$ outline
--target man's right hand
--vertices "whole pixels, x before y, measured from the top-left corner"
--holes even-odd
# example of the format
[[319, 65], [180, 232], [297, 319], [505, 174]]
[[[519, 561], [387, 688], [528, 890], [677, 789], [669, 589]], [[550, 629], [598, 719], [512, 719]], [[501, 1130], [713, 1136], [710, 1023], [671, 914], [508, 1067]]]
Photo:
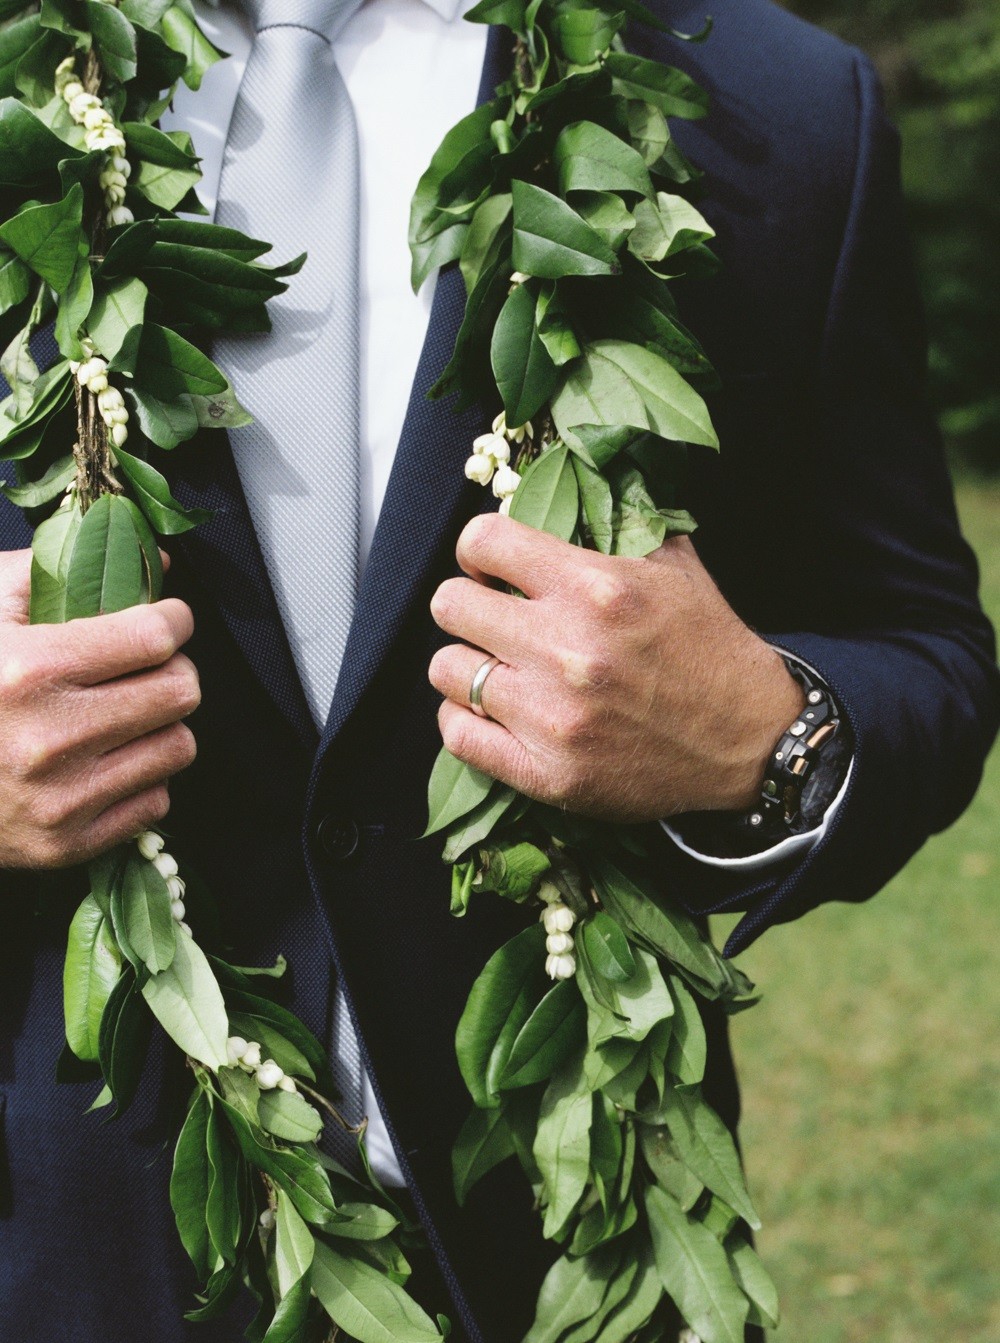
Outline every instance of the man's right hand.
[[61, 625], [29, 625], [28, 610], [31, 553], [26, 551], [0, 553], [0, 868], [56, 868], [86, 860], [163, 819], [169, 809], [168, 779], [194, 762], [196, 751], [193, 734], [183, 721], [200, 703], [199, 677], [192, 661], [178, 651], [194, 632], [191, 610], [176, 598]]

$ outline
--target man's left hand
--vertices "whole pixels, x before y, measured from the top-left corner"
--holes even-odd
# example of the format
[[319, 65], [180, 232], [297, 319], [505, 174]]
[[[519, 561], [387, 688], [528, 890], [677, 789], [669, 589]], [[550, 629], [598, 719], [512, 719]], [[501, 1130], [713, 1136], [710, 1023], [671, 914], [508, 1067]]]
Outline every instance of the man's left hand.
[[[455, 756], [535, 799], [604, 819], [643, 821], [690, 811], [747, 809], [759, 795], [764, 769], [779, 737], [804, 706], [804, 696], [776, 651], [742, 622], [722, 596], [687, 537], [674, 537], [646, 559], [610, 557], [576, 547], [499, 515], [484, 515], [467, 524], [457, 545], [458, 560], [467, 577], [447, 580], [436, 591], [430, 609], [440, 628], [463, 642], [444, 647], [432, 660], [429, 680], [446, 698], [438, 717], [444, 744]], [[484, 683], [481, 706], [490, 718], [479, 717], [470, 709], [469, 694], [474, 675], [489, 654], [501, 660]], [[499, 590], [497, 581], [516, 589], [523, 597]]]

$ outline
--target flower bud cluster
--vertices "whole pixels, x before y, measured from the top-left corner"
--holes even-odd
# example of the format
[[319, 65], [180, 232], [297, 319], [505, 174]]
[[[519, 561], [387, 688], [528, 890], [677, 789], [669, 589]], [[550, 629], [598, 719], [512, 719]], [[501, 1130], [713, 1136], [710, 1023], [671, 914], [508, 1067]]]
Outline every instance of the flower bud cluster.
[[146, 831], [137, 836], [136, 843], [140, 853], [158, 872], [165, 880], [171, 902], [171, 914], [180, 927], [190, 935], [192, 930], [185, 921], [186, 908], [184, 902], [186, 883], [178, 876], [179, 870], [177, 860], [164, 850], [164, 838], [154, 831]]
[[108, 362], [94, 353], [93, 344], [85, 338], [82, 342], [87, 357], [82, 361], [71, 361], [70, 366], [80, 386], [85, 387], [97, 398], [98, 408], [108, 433], [108, 437], [114, 447], [121, 448], [127, 442], [129, 415], [122, 393], [108, 382]]
[[100, 99], [85, 90], [76, 73], [75, 58], [71, 56], [62, 61], [56, 70], [55, 87], [76, 123], [84, 128], [87, 151], [104, 151], [108, 158], [99, 179], [106, 206], [106, 221], [111, 227], [133, 223], [134, 215], [124, 203], [131, 166], [125, 155], [126, 145], [124, 135]]
[[230, 1067], [240, 1067], [243, 1071], [254, 1075], [261, 1090], [272, 1090], [277, 1089], [289, 1092], [297, 1092], [296, 1082], [272, 1059], [262, 1059], [261, 1043], [234, 1036], [227, 1039], [227, 1059]]
[[570, 908], [561, 902], [548, 904], [542, 914], [542, 920], [546, 933], [546, 946], [547, 956], [545, 966], [546, 974], [553, 980], [571, 979], [575, 974], [576, 964], [572, 931], [577, 918]]
[[509, 513], [512, 498], [522, 478], [510, 465], [512, 443], [518, 445], [534, 434], [530, 422], [512, 429], [507, 427], [505, 415], [502, 411], [494, 420], [491, 433], [479, 436], [474, 441], [472, 454], [464, 465], [467, 478], [483, 486], [492, 483], [493, 493], [500, 501], [500, 513]]

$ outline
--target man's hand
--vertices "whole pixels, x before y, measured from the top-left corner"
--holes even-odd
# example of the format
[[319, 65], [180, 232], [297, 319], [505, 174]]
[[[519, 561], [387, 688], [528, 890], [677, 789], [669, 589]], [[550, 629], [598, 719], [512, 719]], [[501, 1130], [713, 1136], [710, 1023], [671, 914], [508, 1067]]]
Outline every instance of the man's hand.
[[[462, 533], [456, 554], [467, 577], [448, 580], [439, 587], [430, 606], [439, 627], [464, 642], [441, 649], [431, 662], [430, 682], [447, 697], [438, 716], [444, 744], [454, 755], [536, 799], [608, 819], [639, 821], [695, 810], [747, 809], [759, 794], [764, 768], [779, 736], [803, 708], [804, 696], [777, 653], [735, 616], [686, 538], [675, 538], [646, 559], [611, 558], [575, 547], [499, 515], [474, 519]], [[501, 660], [486, 682], [481, 704], [495, 722], [475, 716], [468, 705], [473, 675], [489, 653]], [[496, 590], [494, 579], [513, 586], [527, 599]]]
[[28, 625], [30, 551], [0, 554], [0, 867], [59, 867], [85, 860], [163, 819], [169, 807], [167, 779], [192, 763], [195, 756], [194, 736], [182, 720], [196, 708], [201, 698], [197, 673], [191, 661], [177, 651], [193, 634], [193, 618], [187, 605], [172, 599], [118, 613], [56, 625]]

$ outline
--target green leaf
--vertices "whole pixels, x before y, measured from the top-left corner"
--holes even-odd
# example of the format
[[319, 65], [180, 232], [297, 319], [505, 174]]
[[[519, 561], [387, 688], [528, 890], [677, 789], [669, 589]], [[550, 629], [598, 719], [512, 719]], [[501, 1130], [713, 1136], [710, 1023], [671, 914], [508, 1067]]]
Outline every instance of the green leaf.
[[101, 1018], [109, 997], [121, 974], [121, 956], [99, 905], [89, 894], [78, 908], [70, 925], [63, 980], [64, 990], [64, 1011], [67, 1040], [70, 1048], [77, 1057], [86, 1061], [96, 1061], [98, 1057], [98, 1042]]
[[75, 273], [78, 259], [86, 254], [88, 245], [82, 229], [82, 215], [84, 198], [83, 187], [77, 182], [62, 200], [50, 205], [28, 205], [0, 226], [0, 239], [59, 294], [68, 289]]
[[90, 313], [87, 328], [96, 348], [106, 360], [111, 361], [118, 355], [129, 331], [143, 325], [148, 290], [143, 282], [135, 278], [125, 278], [99, 285]]
[[202, 509], [186, 509], [173, 498], [165, 478], [150, 464], [125, 452], [117, 447], [114, 451], [115, 459], [121, 471], [133, 488], [139, 505], [152, 527], [162, 535], [178, 535], [209, 520], [212, 515], [210, 511]]
[[149, 1016], [141, 1003], [135, 975], [128, 969], [119, 979], [109, 998], [102, 1016], [98, 1042], [98, 1050], [101, 1069], [117, 1107], [117, 1113], [120, 1117], [131, 1103], [139, 1084], [149, 1044]]
[[465, 19], [470, 22], [488, 24], [501, 24], [517, 32], [525, 32], [525, 0], [480, 0], [477, 4], [465, 14]]
[[704, 1185], [682, 1160], [666, 1126], [641, 1124], [639, 1128], [639, 1138], [643, 1155], [656, 1182], [675, 1199], [685, 1212], [692, 1210], [702, 1194]]
[[491, 361], [499, 392], [503, 401], [507, 424], [513, 427], [521, 426], [539, 411], [549, 399], [556, 385], [558, 371], [536, 329], [535, 322], [536, 300], [530, 288], [523, 284], [515, 284], [497, 320], [491, 346]]
[[647, 201], [640, 202], [635, 211], [636, 225], [628, 240], [629, 250], [637, 257], [648, 262], [658, 262], [714, 237], [714, 232], [696, 209], [682, 197], [658, 191], [655, 202]]
[[30, 321], [16, 334], [0, 358], [0, 373], [12, 390], [13, 405], [17, 416], [23, 416], [32, 404], [35, 388], [39, 378], [39, 371], [31, 350], [30, 343], [34, 322]]
[[699, 119], [706, 114], [709, 104], [708, 94], [689, 76], [675, 68], [666, 66], [657, 61], [617, 52], [609, 54], [604, 67], [614, 78], [616, 91], [652, 104], [667, 116], [689, 119]]
[[165, 880], [151, 863], [139, 856], [134, 856], [126, 864], [122, 879], [122, 910], [126, 935], [129, 943], [151, 974], [155, 975], [168, 968], [174, 958], [177, 940], [176, 924], [171, 913], [171, 897]]
[[221, 58], [221, 54], [204, 35], [192, 13], [188, 13], [180, 4], [175, 4], [162, 16], [161, 29], [164, 38], [169, 46], [183, 55], [188, 63], [184, 75], [184, 82], [193, 90], [199, 90], [205, 72]]
[[209, 1092], [199, 1086], [194, 1093], [175, 1149], [170, 1186], [170, 1199], [180, 1239], [201, 1280], [208, 1278], [213, 1266], [212, 1253], [206, 1217], [211, 1173], [208, 1159], [207, 1140], [208, 1127], [212, 1118], [212, 1100]]
[[61, 353], [68, 359], [81, 360], [86, 357], [86, 351], [80, 341], [80, 332], [89, 315], [93, 303], [94, 289], [90, 260], [84, 256], [78, 258], [73, 276], [58, 305], [55, 327], [55, 336]]
[[84, 157], [83, 151], [74, 148], [61, 139], [18, 99], [11, 97], [0, 100], [0, 180], [8, 185], [29, 188], [51, 182], [56, 173], [57, 166], [62, 160]]
[[581, 932], [592, 964], [599, 974], [612, 981], [621, 982], [627, 981], [636, 971], [636, 962], [627, 939], [620, 926], [605, 911], [599, 910], [583, 922]]
[[613, 251], [618, 252], [636, 225], [635, 217], [618, 194], [607, 191], [587, 191], [579, 191], [573, 200], [574, 207], [591, 228], [598, 232]]
[[542, 1201], [545, 1207], [543, 1234], [548, 1238], [558, 1238], [583, 1195], [590, 1173], [590, 1132], [593, 1111], [592, 1092], [583, 1075], [581, 1060], [563, 1066], [549, 1085], [543, 1098], [533, 1149], [533, 1154], [543, 1180]]
[[[22, 58], [37, 41], [41, 30], [38, 15], [31, 15], [0, 30], [0, 97], [16, 96], [19, 88], [16, 77], [19, 64]], [[0, 14], [0, 21], [7, 16]]]
[[136, 520], [143, 521], [134, 504], [123, 497], [109, 494], [101, 497], [88, 510], [80, 526], [66, 575], [66, 619], [93, 616], [122, 610], [150, 599], [149, 577], [146, 554]]
[[488, 259], [492, 258], [495, 253], [498, 238], [505, 229], [512, 210], [512, 198], [509, 192], [489, 196], [476, 210], [464, 235], [460, 263], [467, 294], [471, 295]]
[[705, 1029], [695, 1000], [681, 980], [675, 976], [670, 976], [670, 989], [676, 1008], [673, 1030], [666, 1060], [667, 1069], [682, 1083], [689, 1085], [701, 1083], [704, 1077], [707, 1052]]
[[592, 1254], [579, 1258], [562, 1257], [551, 1267], [543, 1281], [538, 1299], [535, 1321], [522, 1343], [560, 1343], [567, 1329], [594, 1316], [599, 1309], [609, 1284], [617, 1270], [620, 1256], [615, 1246], [605, 1246]]
[[524, 181], [516, 180], [512, 184], [513, 218], [513, 265], [516, 270], [544, 278], [559, 279], [569, 275], [612, 275], [620, 272], [618, 259], [601, 236], [582, 219], [579, 214], [557, 196]]
[[563, 128], [552, 151], [558, 169], [560, 188], [563, 195], [576, 191], [599, 192], [626, 192], [649, 198], [653, 196], [653, 187], [642, 155], [628, 143], [604, 127], [590, 121], [579, 121]]
[[19, 485], [0, 485], [0, 492], [15, 505], [23, 509], [36, 508], [50, 501], [63, 493], [76, 477], [76, 466], [72, 456], [65, 456], [56, 460], [39, 480]]
[[323, 1308], [338, 1327], [360, 1343], [434, 1343], [443, 1336], [432, 1320], [403, 1289], [366, 1261], [344, 1254], [323, 1242], [316, 1242], [312, 1276], [313, 1289]]
[[315, 1243], [312, 1233], [295, 1208], [287, 1193], [279, 1189], [277, 1197], [276, 1217], [275, 1266], [280, 1294], [283, 1298], [308, 1274], [313, 1261]]
[[718, 441], [704, 401], [664, 357], [642, 346], [616, 340], [599, 340], [585, 347], [583, 358], [573, 365], [552, 403], [552, 414], [559, 432], [567, 442], [574, 442], [573, 429], [580, 425], [629, 426], [649, 430], [667, 439], [718, 448]]
[[285, 1073], [311, 1081], [316, 1081], [314, 1070], [305, 1055], [279, 1032], [271, 1023], [259, 1017], [233, 1010], [231, 1004], [227, 1004], [230, 1008], [230, 1026], [232, 1033], [260, 1042], [263, 1057], [273, 1058]]
[[187, 1054], [213, 1070], [227, 1063], [226, 1046], [228, 1027], [225, 1005], [221, 991], [204, 954], [191, 937], [181, 931], [178, 935], [176, 953], [169, 968], [147, 980], [141, 990], [151, 1010], [172, 1040]]
[[712, 1234], [701, 1224], [688, 1218], [671, 1197], [656, 1186], [646, 1189], [645, 1199], [657, 1268], [664, 1287], [676, 1304], [685, 1321], [704, 1343], [743, 1343], [748, 1302], [732, 1277], [725, 1251]]
[[538, 336], [553, 361], [559, 368], [580, 355], [581, 349], [566, 313], [559, 301], [555, 282], [547, 282], [542, 285], [539, 291], [535, 314], [535, 323]]
[[[226, 987], [227, 1004], [233, 1012], [252, 1019], [255, 1023], [254, 1032], [245, 1038], [259, 1040], [263, 1046], [267, 1041], [270, 1053], [284, 1070], [317, 1082], [321, 1091], [327, 1093], [336, 1091], [325, 1048], [292, 1012], [270, 999], [230, 986], [231, 981], [226, 978], [224, 963], [213, 958], [211, 964]], [[308, 1066], [301, 1068], [299, 1058], [305, 1058]], [[295, 1053], [288, 1053], [287, 1045], [291, 1046]]]
[[613, 504], [610, 486], [604, 476], [573, 453], [572, 463], [580, 493], [581, 520], [586, 535], [595, 549], [604, 554], [610, 554], [612, 546], [612, 526]]
[[170, 401], [165, 401], [143, 388], [129, 387], [126, 394], [131, 404], [142, 433], [157, 446], [170, 451], [195, 436], [199, 427], [199, 418], [191, 396], [182, 394]]
[[670, 131], [662, 111], [650, 103], [637, 100], [629, 100], [628, 105], [629, 128], [633, 146], [641, 155], [647, 168], [653, 168], [663, 155], [671, 141]]
[[449, 829], [442, 855], [444, 862], [457, 862], [472, 846], [481, 842], [491, 835], [496, 826], [518, 802], [518, 795], [514, 789], [497, 783], [485, 800]]
[[586, 1038], [585, 1006], [574, 980], [565, 980], [554, 985], [536, 1006], [514, 1040], [499, 1082], [502, 1089], [514, 1089], [546, 1081], [582, 1047]]
[[13, 251], [0, 250], [0, 315], [9, 312], [27, 299], [31, 288], [32, 279], [30, 270]]
[[722, 1199], [752, 1227], [757, 1230], [761, 1224], [747, 1191], [739, 1156], [732, 1136], [721, 1119], [699, 1093], [668, 1088], [656, 1117], [658, 1121], [666, 1123], [681, 1158], [688, 1167], [705, 1185]]
[[494, 779], [460, 761], [442, 748], [434, 765], [428, 787], [429, 820], [424, 833], [425, 837], [445, 828], [480, 805], [493, 788]]
[[725, 1248], [733, 1275], [751, 1303], [747, 1322], [764, 1328], [773, 1329], [778, 1328], [780, 1312], [777, 1290], [765, 1266], [752, 1246], [741, 1235], [733, 1235], [727, 1240]]
[[296, 1143], [309, 1143], [317, 1141], [322, 1131], [323, 1121], [317, 1110], [300, 1094], [276, 1089], [263, 1092], [260, 1098], [258, 1110], [262, 1127], [275, 1136], [286, 1141]]
[[459, 1206], [463, 1206], [471, 1189], [484, 1175], [515, 1152], [513, 1138], [502, 1107], [485, 1109], [477, 1106], [469, 1114], [452, 1147], [452, 1166], [455, 1194]]
[[344, 1201], [338, 1206], [345, 1219], [327, 1227], [327, 1233], [339, 1239], [378, 1241], [391, 1234], [400, 1224], [400, 1220], [386, 1209], [370, 1203], [356, 1203]]
[[[187, 394], [209, 397], [229, 389], [229, 381], [212, 361], [193, 344], [171, 329], [147, 321], [142, 327], [135, 362], [135, 386], [165, 401], [172, 401]], [[119, 362], [131, 348], [131, 341], [127, 338], [119, 355]]]
[[631, 1284], [628, 1294], [606, 1321], [600, 1331], [595, 1337], [593, 1343], [630, 1343], [637, 1338], [636, 1331], [642, 1328], [650, 1319], [663, 1297], [663, 1288], [648, 1248], [643, 1254], [637, 1266], [636, 1274]]
[[518, 1035], [544, 992], [545, 932], [539, 923], [524, 930], [494, 953], [474, 984], [456, 1032], [456, 1051], [461, 1072], [470, 1094], [478, 1107], [489, 1108], [499, 1104], [500, 1081]]
[[564, 540], [570, 540], [576, 528], [579, 509], [579, 492], [568, 448], [561, 444], [545, 450], [525, 471], [513, 497], [510, 516], [521, 522]]
[[105, 0], [87, 0], [85, 8], [87, 22], [93, 35], [95, 46], [105, 72], [113, 78], [121, 82], [132, 80], [137, 72], [137, 53], [135, 29], [129, 19], [112, 4], [108, 4]]
[[236, 1263], [241, 1229], [241, 1219], [239, 1203], [239, 1179], [238, 1154], [229, 1141], [218, 1112], [214, 1109], [207, 1125], [206, 1140], [209, 1168], [209, 1185], [205, 1216], [211, 1243], [218, 1260], [231, 1265]]
[[36, 529], [32, 543], [30, 624], [57, 624], [66, 621], [66, 579], [82, 517], [78, 507], [59, 510]]
[[623, 12], [608, 14], [603, 9], [582, 7], [558, 11], [552, 20], [554, 33], [566, 59], [574, 64], [585, 66], [593, 64], [602, 53], [606, 52], [616, 34], [622, 26], [625, 16]]
[[[446, 135], [419, 181], [412, 200], [409, 225], [409, 239], [413, 261], [411, 281], [416, 291], [431, 268], [427, 262], [426, 245], [437, 235], [457, 222], [455, 214], [441, 208], [455, 203], [447, 196], [446, 183], [457, 175], [474, 197], [489, 180], [489, 160], [497, 153], [490, 136], [490, 127], [497, 114], [496, 103], [486, 103], [458, 122]], [[463, 162], [468, 171], [462, 175]]]

